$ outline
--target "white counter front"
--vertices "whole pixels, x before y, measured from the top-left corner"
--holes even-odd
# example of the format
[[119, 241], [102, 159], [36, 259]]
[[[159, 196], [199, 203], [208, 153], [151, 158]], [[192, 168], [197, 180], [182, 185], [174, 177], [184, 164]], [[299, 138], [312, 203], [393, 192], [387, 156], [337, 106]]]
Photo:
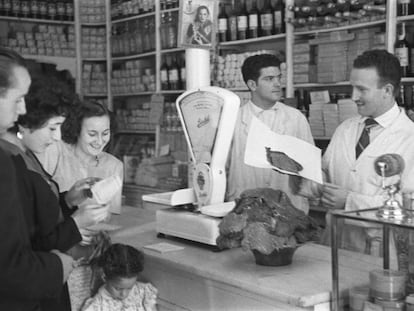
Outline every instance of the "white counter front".
[[[126, 206], [123, 210], [123, 215], [113, 217], [112, 221], [124, 227], [112, 233], [112, 241], [130, 244], [143, 250], [146, 256], [143, 276], [159, 289], [160, 310], [193, 310], [197, 311], [212, 310], [218, 311], [225, 310], [329, 310], [331, 286], [331, 248], [311, 243], [300, 247], [294, 255], [292, 265], [282, 267], [256, 266], [252, 252], [245, 252], [240, 248], [214, 253], [210, 248], [194, 243], [173, 238], [158, 238], [155, 229], [155, 211]], [[368, 271], [381, 267], [381, 259], [352, 252], [340, 252], [340, 283], [342, 288], [347, 288], [368, 283]], [[167, 242], [184, 248], [180, 250], [162, 253], [144, 248], [144, 246], [161, 242]]]

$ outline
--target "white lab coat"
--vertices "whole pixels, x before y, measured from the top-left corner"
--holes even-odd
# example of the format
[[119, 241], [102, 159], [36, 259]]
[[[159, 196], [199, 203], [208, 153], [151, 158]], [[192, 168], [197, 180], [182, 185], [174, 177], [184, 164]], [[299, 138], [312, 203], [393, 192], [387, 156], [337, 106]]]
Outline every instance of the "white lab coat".
[[[265, 169], [249, 166], [244, 163], [244, 159], [247, 137], [253, 113], [247, 103], [240, 108], [238, 118], [236, 124], [230, 153], [226, 200], [233, 200], [239, 196], [244, 190], [262, 187], [267, 187], [284, 191], [289, 197], [295, 207], [302, 210], [307, 214], [309, 207], [307, 198], [297, 195], [293, 195], [288, 183], [288, 175], [280, 173], [270, 169]], [[265, 121], [266, 125], [273, 131], [279, 134], [290, 135], [304, 140], [314, 145], [314, 143], [309, 124], [304, 115], [298, 110], [279, 102], [267, 113], [273, 113], [272, 117]]]
[[[381, 177], [374, 171], [374, 162], [378, 156], [388, 153], [395, 153], [401, 155], [405, 162], [405, 169], [401, 176], [401, 189], [414, 189], [414, 123], [406, 115], [402, 109], [399, 115], [393, 124], [385, 129], [370, 143], [356, 161], [355, 156], [355, 146], [358, 139], [358, 124], [362, 121], [362, 117], [356, 117], [346, 120], [337, 128], [323, 157], [323, 168], [327, 181], [342, 187], [350, 191], [346, 201], [345, 210], [355, 210], [382, 206], [387, 193], [381, 187]], [[370, 239], [381, 236], [381, 231], [366, 223], [354, 223], [350, 230], [343, 230], [342, 247], [359, 251], [366, 251], [369, 244]], [[360, 226], [371, 227], [368, 229]]]

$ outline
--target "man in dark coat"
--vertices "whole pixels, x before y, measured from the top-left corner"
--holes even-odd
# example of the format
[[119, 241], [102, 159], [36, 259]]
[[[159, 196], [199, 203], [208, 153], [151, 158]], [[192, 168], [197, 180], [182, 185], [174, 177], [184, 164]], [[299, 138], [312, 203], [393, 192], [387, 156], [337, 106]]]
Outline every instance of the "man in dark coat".
[[[19, 190], [20, 178], [17, 168], [8, 154], [0, 148], [0, 279], [0, 310], [40, 310], [39, 300], [58, 297], [69, 274], [72, 269], [73, 259], [57, 250], [50, 252], [34, 251]], [[4, 132], [13, 125], [19, 115], [25, 113], [25, 105], [24, 98], [31, 83], [30, 76], [23, 60], [16, 54], [4, 48], [0, 48], [0, 133]]]

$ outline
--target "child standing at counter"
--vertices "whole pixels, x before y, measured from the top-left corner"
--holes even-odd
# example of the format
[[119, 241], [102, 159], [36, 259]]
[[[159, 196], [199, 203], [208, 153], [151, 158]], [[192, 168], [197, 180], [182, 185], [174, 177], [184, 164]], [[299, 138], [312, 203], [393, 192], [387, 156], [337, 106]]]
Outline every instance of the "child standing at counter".
[[117, 243], [110, 246], [97, 260], [97, 265], [103, 269], [103, 279], [105, 283], [98, 291], [96, 295], [85, 302], [82, 311], [115, 311], [119, 310], [128, 311], [152, 311], [157, 310], [156, 305], [157, 289], [151, 284], [137, 281], [139, 274], [143, 269], [144, 258], [143, 253], [131, 246]]

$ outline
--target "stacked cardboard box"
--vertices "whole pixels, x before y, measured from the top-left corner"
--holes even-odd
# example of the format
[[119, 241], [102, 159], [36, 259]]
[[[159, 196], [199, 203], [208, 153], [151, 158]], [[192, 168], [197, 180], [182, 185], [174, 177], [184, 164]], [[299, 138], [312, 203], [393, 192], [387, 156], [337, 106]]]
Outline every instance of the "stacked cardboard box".
[[315, 69], [315, 65], [311, 65], [313, 60], [311, 53], [311, 47], [308, 41], [303, 43], [295, 43], [293, 50], [293, 79], [294, 83], [305, 83], [314, 82], [313, 79]]
[[82, 87], [84, 91], [89, 94], [105, 94], [107, 91], [107, 86], [106, 71], [105, 64], [101, 63], [84, 63], [82, 70]]
[[320, 35], [317, 39], [310, 40], [310, 43], [317, 45], [318, 52], [317, 55], [317, 81], [320, 83], [340, 82], [348, 79], [347, 64], [348, 41], [354, 39], [354, 34], [346, 31], [336, 31], [329, 33]]

